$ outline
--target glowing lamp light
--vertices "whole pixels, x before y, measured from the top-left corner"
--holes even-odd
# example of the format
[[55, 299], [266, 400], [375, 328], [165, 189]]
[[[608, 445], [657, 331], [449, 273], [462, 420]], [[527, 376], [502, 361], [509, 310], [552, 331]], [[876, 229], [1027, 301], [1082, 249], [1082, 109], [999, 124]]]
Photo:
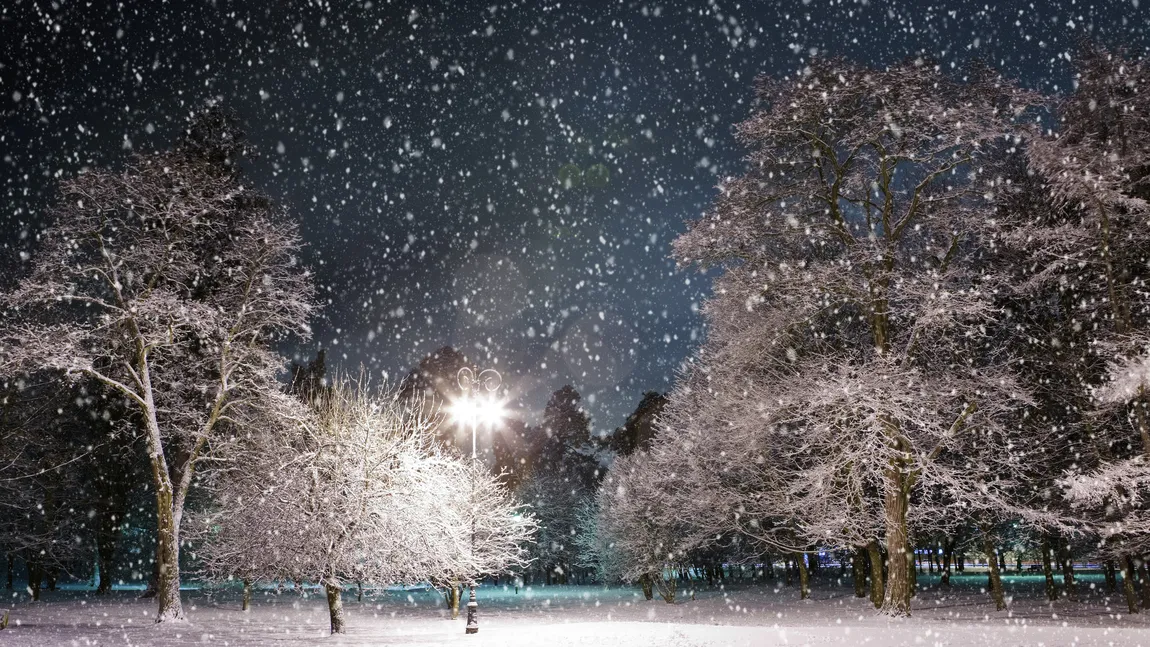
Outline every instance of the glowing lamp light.
[[449, 408], [449, 412], [452, 418], [458, 423], [466, 425], [495, 427], [504, 419], [506, 412], [502, 401], [491, 397], [478, 398], [464, 397], [453, 402]]

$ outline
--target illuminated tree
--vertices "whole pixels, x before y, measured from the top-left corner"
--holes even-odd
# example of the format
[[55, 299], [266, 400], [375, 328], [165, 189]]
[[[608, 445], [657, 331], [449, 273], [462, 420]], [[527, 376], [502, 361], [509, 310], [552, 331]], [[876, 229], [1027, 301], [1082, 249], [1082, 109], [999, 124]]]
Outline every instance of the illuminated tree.
[[[339, 382], [314, 401], [310, 411], [286, 395], [266, 424], [253, 423], [251, 433], [236, 437], [208, 477], [218, 505], [197, 521], [197, 534], [206, 542], [201, 556], [207, 574], [214, 579], [242, 578], [248, 591], [252, 581], [282, 579], [319, 582], [326, 590], [332, 634], [346, 630], [341, 597], [347, 582], [383, 584], [472, 580], [525, 565], [534, 523], [483, 465], [441, 451], [432, 441], [440, 417], [429, 414], [420, 398], [404, 397], [392, 389], [370, 390], [361, 383]], [[295, 410], [294, 422], [286, 431], [275, 427], [285, 411]], [[457, 495], [461, 482], [474, 482], [467, 496]]]
[[987, 172], [987, 152], [1015, 145], [1026, 132], [1015, 120], [1035, 101], [986, 70], [959, 81], [922, 59], [876, 71], [838, 60], [817, 61], [795, 76], [764, 80], [758, 88], [760, 107], [738, 130], [749, 151], [746, 175], [725, 179], [714, 207], [674, 242], [678, 263], [723, 269], [705, 309], [710, 337], [694, 369], [667, 404], [666, 426], [677, 434], [658, 438], [663, 443], [696, 443], [706, 432], [726, 443], [699, 458], [699, 497], [716, 513], [699, 518], [794, 551], [814, 543], [853, 546], [884, 540], [890, 565], [881, 607], [886, 614], [909, 615], [912, 584], [909, 547], [911, 525], [949, 516], [952, 506], [999, 508], [1009, 504], [995, 493], [1006, 485], [979, 475], [1017, 473], [1016, 458], [1006, 451], [1012, 413], [1029, 399], [986, 330], [1002, 313], [992, 296], [1008, 281], [992, 262], [987, 229], [996, 184]]

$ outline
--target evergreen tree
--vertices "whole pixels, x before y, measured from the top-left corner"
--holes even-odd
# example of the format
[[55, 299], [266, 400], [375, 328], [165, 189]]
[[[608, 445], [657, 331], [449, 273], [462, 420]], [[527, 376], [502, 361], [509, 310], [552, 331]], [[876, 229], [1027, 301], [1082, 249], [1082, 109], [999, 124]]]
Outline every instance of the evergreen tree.
[[608, 442], [608, 448], [618, 455], [628, 456], [638, 450], [648, 449], [656, 433], [656, 420], [666, 403], [666, 396], [655, 391], [646, 391], [636, 408], [628, 417], [623, 426], [618, 428], [610, 438]]
[[[420, 397], [425, 407], [442, 409], [461, 396], [461, 389], [458, 382], [458, 373], [461, 369], [470, 365], [466, 357], [452, 346], [444, 346], [427, 355], [404, 378], [400, 384], [400, 390], [404, 397]], [[437, 440], [445, 446], [459, 451], [470, 450], [470, 430], [461, 425], [445, 424], [436, 428]]]

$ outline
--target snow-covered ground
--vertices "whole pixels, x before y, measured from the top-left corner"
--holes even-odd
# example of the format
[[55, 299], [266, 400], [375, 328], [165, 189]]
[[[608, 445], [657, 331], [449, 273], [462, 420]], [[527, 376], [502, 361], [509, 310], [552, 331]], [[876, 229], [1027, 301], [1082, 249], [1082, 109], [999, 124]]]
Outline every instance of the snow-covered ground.
[[12, 624], [0, 634], [0, 646], [43, 647], [54, 645], [311, 645], [440, 645], [641, 647], [812, 645], [950, 645], [1008, 647], [1019, 645], [1058, 645], [1150, 647], [1150, 614], [1127, 615], [1120, 594], [1106, 594], [1100, 577], [1087, 576], [1080, 582], [1082, 602], [1060, 601], [1051, 605], [1041, 599], [1041, 577], [1008, 576], [1008, 593], [1014, 595], [1011, 611], [997, 613], [980, 589], [984, 575], [956, 576], [954, 587], [947, 591], [929, 585], [915, 598], [913, 619], [891, 620], [877, 617], [866, 601], [854, 598], [849, 587], [818, 581], [811, 601], [799, 602], [796, 589], [746, 583], [697, 590], [694, 601], [687, 590], [675, 605], [643, 600], [639, 591], [628, 588], [578, 587], [535, 587], [515, 593], [512, 589], [485, 587], [480, 590], [480, 634], [465, 636], [463, 616], [452, 622], [437, 593], [425, 591], [368, 593], [360, 604], [352, 594], [345, 599], [349, 629], [345, 636], [329, 637], [326, 605], [320, 595], [300, 596], [292, 592], [256, 591], [253, 611], [241, 612], [237, 592], [186, 591], [187, 625], [157, 627], [152, 623], [153, 601], [135, 599], [136, 591], [119, 591], [102, 598], [80, 591], [45, 592], [45, 599], [36, 604], [9, 599]]

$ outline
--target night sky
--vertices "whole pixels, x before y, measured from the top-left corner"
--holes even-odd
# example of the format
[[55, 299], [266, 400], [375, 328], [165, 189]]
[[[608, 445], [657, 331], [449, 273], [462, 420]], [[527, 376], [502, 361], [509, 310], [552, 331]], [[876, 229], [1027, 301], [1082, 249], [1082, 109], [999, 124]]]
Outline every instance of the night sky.
[[742, 155], [731, 128], [750, 113], [755, 75], [795, 73], [813, 56], [842, 56], [879, 66], [922, 55], [949, 67], [980, 57], [1027, 86], [1051, 93], [1067, 91], [1077, 41], [1085, 37], [1144, 53], [1149, 0], [1094, 2], [910, 2], [801, 0], [772, 2], [541, 2], [495, 3], [61, 1], [4, 0], [0, 5], [0, 271], [4, 284], [19, 271], [59, 180], [87, 166], [121, 165], [130, 152], [170, 147], [190, 111], [215, 98], [237, 111], [260, 155], [246, 166], [249, 179], [281, 201], [300, 219], [325, 306], [311, 344], [284, 349], [303, 358], [328, 347], [329, 365], [400, 377], [426, 353], [451, 343], [484, 366], [498, 367], [527, 420], [536, 421], [549, 392], [569, 382], [581, 391], [597, 432], [619, 426], [645, 390], [668, 390], [679, 365], [705, 333], [698, 309], [710, 286], [706, 275], [674, 269], [668, 243], [713, 200], [721, 176], [740, 173]]

